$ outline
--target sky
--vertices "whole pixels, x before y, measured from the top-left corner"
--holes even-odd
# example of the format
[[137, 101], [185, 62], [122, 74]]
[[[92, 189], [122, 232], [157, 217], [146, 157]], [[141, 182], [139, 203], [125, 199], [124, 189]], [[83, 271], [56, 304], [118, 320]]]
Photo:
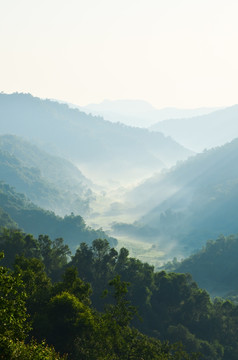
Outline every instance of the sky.
[[14, 0], [0, 0], [0, 90], [6, 93], [23, 92], [44, 98], [58, 99], [81, 105], [100, 102], [106, 99], [139, 99], [147, 101], [157, 108], [170, 107], [188, 108], [222, 106], [228, 106], [238, 103], [238, 0], [232, 0]]

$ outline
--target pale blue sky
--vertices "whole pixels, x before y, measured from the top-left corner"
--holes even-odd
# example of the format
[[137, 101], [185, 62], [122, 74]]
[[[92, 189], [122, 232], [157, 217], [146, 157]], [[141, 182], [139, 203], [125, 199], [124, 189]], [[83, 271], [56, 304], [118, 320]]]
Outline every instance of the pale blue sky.
[[238, 0], [77, 0], [0, 0], [0, 91], [9, 92], [29, 92], [36, 96], [61, 99], [81, 105], [108, 99], [144, 99], [159, 108], [169, 106], [183, 107], [218, 106], [231, 105], [238, 102]]

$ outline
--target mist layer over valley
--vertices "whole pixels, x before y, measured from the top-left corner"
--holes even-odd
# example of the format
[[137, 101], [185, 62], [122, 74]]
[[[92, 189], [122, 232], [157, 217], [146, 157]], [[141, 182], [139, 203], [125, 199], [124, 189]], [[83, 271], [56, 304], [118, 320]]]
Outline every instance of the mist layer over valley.
[[[227, 235], [237, 232], [236, 199], [238, 192], [238, 174], [236, 165], [238, 158], [238, 148], [237, 139], [225, 145], [225, 141], [238, 138], [238, 110], [237, 106], [220, 110], [210, 109], [182, 110], [168, 109], [161, 112], [142, 102], [120, 102], [113, 104], [106, 102], [100, 107], [107, 112], [107, 121], [100, 116], [89, 115], [79, 110], [58, 102], [36, 98], [28, 94], [16, 94], [0, 94], [0, 162], [1, 180], [12, 187], [42, 209], [51, 211], [60, 216], [82, 216], [88, 225], [95, 229], [103, 229], [109, 237], [116, 238], [120, 246], [128, 247], [132, 255], [157, 266], [175, 256], [181, 258], [200, 248], [210, 238], [215, 238], [221, 233]], [[197, 155], [171, 138], [157, 131], [160, 124], [170, 124], [171, 134], [176, 139], [181, 138], [181, 133], [190, 140], [191, 148], [197, 149], [217, 147]], [[148, 125], [158, 117], [159, 122], [154, 124], [150, 130], [123, 124], [126, 108], [130, 119], [140, 117], [145, 122], [148, 114]], [[123, 120], [119, 123], [110, 121], [110, 110]], [[181, 120], [182, 116], [192, 115], [200, 116]], [[179, 119], [172, 120], [163, 118], [178, 115]], [[205, 136], [205, 123], [209, 133]], [[90, 106], [86, 109], [96, 109], [96, 106]]]
[[171, 166], [179, 160], [187, 158], [192, 152], [160, 133], [113, 123], [106, 121], [102, 118], [88, 115], [76, 109], [71, 109], [66, 105], [51, 101], [34, 98], [30, 95], [20, 94], [0, 94], [0, 115], [3, 120], [1, 126], [1, 134], [14, 134], [29, 139], [53, 154], [66, 158], [79, 166], [85, 173], [90, 175], [93, 181], [111, 186], [118, 184], [131, 182], [147, 177], [166, 166]]

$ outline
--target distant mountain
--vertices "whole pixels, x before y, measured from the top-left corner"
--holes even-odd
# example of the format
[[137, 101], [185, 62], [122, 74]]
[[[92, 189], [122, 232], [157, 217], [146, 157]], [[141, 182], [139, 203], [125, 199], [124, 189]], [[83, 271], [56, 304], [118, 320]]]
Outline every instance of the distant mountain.
[[218, 110], [209, 114], [193, 117], [181, 119], [171, 119], [158, 122], [150, 127], [150, 130], [161, 132], [167, 136], [170, 136], [184, 146], [196, 152], [201, 152], [206, 148], [208, 149], [214, 147], [223, 145], [237, 137], [238, 137], [238, 104], [233, 106]]
[[180, 273], [190, 273], [195, 281], [198, 283], [199, 287], [204, 288], [213, 296], [222, 296], [226, 297], [236, 296], [236, 302], [238, 298], [238, 287], [237, 280], [238, 264], [237, 260], [238, 248], [238, 235], [231, 235], [226, 237], [222, 236], [215, 240], [211, 240], [198, 252], [186, 259], [180, 262], [175, 260], [169, 264], [169, 263], [163, 267], [167, 270]]
[[137, 200], [137, 207], [143, 207], [143, 201], [147, 193], [148, 201], [145, 205], [145, 209], [149, 209], [149, 201], [154, 207], [150, 210], [145, 210], [145, 214], [135, 224], [114, 224], [115, 233], [129, 233], [145, 240], [150, 238], [171, 256], [184, 256], [201, 247], [209, 239], [217, 238], [221, 234], [227, 235], [238, 232], [238, 138], [230, 143], [218, 148], [207, 151], [191, 158], [168, 171], [154, 177], [145, 182], [130, 194], [127, 199], [141, 199], [141, 203]]
[[[182, 118], [195, 116], [207, 114], [218, 109], [216, 108], [208, 108], [186, 109], [181, 109], [169, 107], [167, 108], [158, 109], [154, 107], [146, 101], [138, 100], [117, 100], [113, 101], [105, 100], [101, 103], [97, 104], [90, 104], [83, 107], [78, 107], [84, 112], [99, 116], [103, 116], [104, 119], [114, 122], [119, 122], [130, 126], [147, 128], [156, 123], [165, 119]], [[73, 104], [69, 106], [75, 107]]]
[[[13, 227], [12, 220], [17, 224], [19, 228], [23, 229], [25, 232], [30, 233], [37, 237], [41, 234], [47, 234], [53, 239], [63, 237], [65, 241], [70, 247], [74, 251], [81, 242], [85, 242], [91, 244], [94, 239], [101, 238], [106, 238], [113, 247], [117, 244], [117, 240], [109, 236], [101, 229], [95, 230], [87, 226], [81, 216], [72, 214], [63, 217], [56, 216], [53, 212], [44, 210], [34, 204], [22, 194], [14, 191], [14, 189], [7, 184], [0, 183], [0, 222], [3, 217], [2, 211], [9, 216], [8, 220], [4, 214], [6, 220], [11, 223], [11, 227]], [[4, 226], [8, 226], [7, 224], [3, 224]]]
[[88, 175], [95, 179], [107, 180], [111, 184], [115, 182], [136, 180], [147, 176], [164, 167], [174, 164], [179, 160], [186, 158], [193, 153], [161, 134], [143, 129], [128, 127], [124, 125], [112, 123], [101, 118], [88, 115], [76, 109], [70, 109], [67, 105], [32, 97], [30, 94], [0, 94], [0, 114], [1, 120], [0, 133], [18, 135], [40, 144], [46, 151], [73, 161]]
[[49, 154], [19, 137], [10, 135], [0, 136], [0, 181], [3, 181], [15, 187], [17, 191], [24, 193], [27, 196], [35, 203], [43, 208], [52, 210], [61, 215], [68, 214], [72, 212], [83, 215], [87, 214], [90, 209], [90, 202], [93, 196], [89, 186], [92, 185], [83, 175], [80, 171], [69, 162], [61, 158]]

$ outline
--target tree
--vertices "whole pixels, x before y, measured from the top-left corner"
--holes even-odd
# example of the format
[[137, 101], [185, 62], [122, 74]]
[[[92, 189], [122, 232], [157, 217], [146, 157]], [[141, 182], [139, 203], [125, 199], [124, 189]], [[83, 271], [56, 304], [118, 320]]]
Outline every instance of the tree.
[[37, 317], [42, 310], [43, 312], [45, 307], [50, 298], [52, 285], [50, 280], [45, 271], [45, 267], [43, 263], [40, 259], [30, 258], [26, 258], [23, 256], [16, 256], [14, 267], [14, 272], [16, 275], [20, 274], [21, 278], [24, 283], [25, 289], [27, 295], [26, 304], [28, 313], [30, 314], [33, 321], [36, 315]]
[[[0, 266], [0, 271], [0, 350], [0, 359], [23, 360], [27, 359], [32, 360], [66, 360], [66, 356], [61, 356], [55, 352], [54, 348], [46, 345], [45, 342], [39, 343], [32, 340], [26, 344], [25, 341], [27, 339], [30, 328], [31, 329], [28, 316], [26, 310], [26, 304], [27, 296], [21, 274], [18, 272], [13, 273], [5, 267]], [[2, 251], [0, 254], [0, 259], [3, 259], [4, 255]]]
[[40, 235], [38, 238], [38, 242], [41, 256], [42, 260], [45, 265], [46, 271], [49, 277], [54, 281], [59, 280], [66, 266], [68, 261], [68, 257], [71, 253], [68, 245], [65, 245], [62, 238], [58, 238], [53, 241], [46, 235]]
[[4, 251], [5, 257], [3, 261], [3, 265], [8, 267], [12, 267], [15, 260], [15, 255], [23, 255], [26, 257], [32, 257], [39, 258], [40, 254], [39, 247], [37, 241], [33, 236], [29, 234], [25, 234], [20, 230], [16, 230], [8, 229], [4, 228], [0, 235], [0, 251]]
[[52, 290], [53, 294], [56, 295], [66, 291], [75, 296], [81, 301], [85, 304], [90, 305], [90, 300], [89, 298], [92, 292], [92, 290], [90, 284], [83, 281], [78, 277], [77, 269], [74, 267], [68, 267], [65, 271], [62, 278], [62, 281], [55, 283]]
[[[25, 339], [30, 328], [29, 323], [27, 323], [28, 316], [26, 312], [26, 308], [25, 304], [26, 298], [26, 294], [23, 283], [21, 279], [20, 275], [15, 275], [6, 268], [1, 266], [0, 269], [0, 333], [0, 348], [4, 347], [6, 343], [11, 341], [15, 342], [18, 340], [25, 340]], [[0, 253], [0, 260], [4, 257], [3, 253]]]
[[48, 316], [49, 322], [46, 330], [48, 342], [54, 345], [55, 348], [62, 353], [66, 352], [70, 354], [74, 354], [74, 344], [76, 337], [80, 337], [87, 338], [94, 330], [94, 326], [95, 326], [93, 313], [91, 309], [76, 297], [76, 296], [65, 291], [51, 298], [48, 308]]

